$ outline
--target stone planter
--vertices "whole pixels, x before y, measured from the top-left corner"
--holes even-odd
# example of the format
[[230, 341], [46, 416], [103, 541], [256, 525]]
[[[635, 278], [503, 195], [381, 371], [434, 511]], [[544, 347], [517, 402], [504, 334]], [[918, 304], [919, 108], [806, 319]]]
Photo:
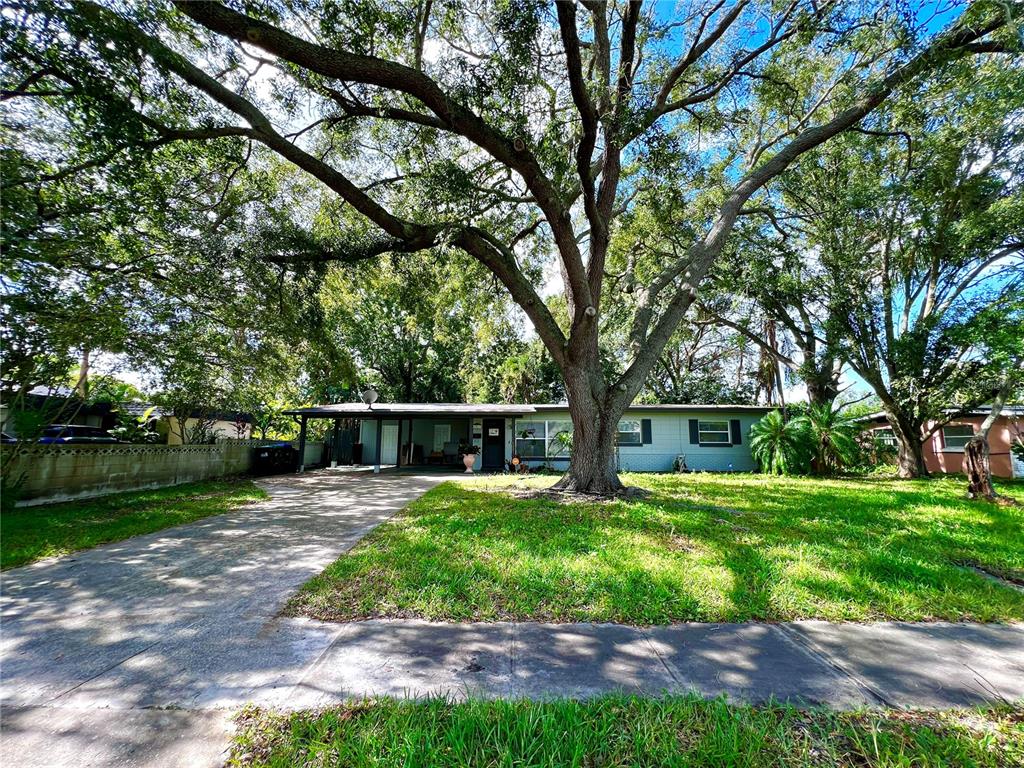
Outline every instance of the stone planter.
[[463, 458], [463, 462], [465, 467], [465, 473], [473, 473], [473, 465], [476, 459], [476, 454], [464, 454]]

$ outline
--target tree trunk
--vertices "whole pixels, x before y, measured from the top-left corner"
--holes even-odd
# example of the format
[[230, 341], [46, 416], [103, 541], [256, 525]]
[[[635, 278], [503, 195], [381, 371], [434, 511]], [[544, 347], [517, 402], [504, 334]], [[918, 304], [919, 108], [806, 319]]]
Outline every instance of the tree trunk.
[[922, 477], [927, 477], [929, 473], [924, 458], [922, 444], [916, 435], [904, 436], [898, 429], [894, 429], [898, 447], [897, 460], [898, 477], [906, 479], [910, 479]]
[[927, 477], [929, 473], [924, 459], [921, 426], [906, 418], [901, 418], [893, 408], [886, 408], [887, 419], [893, 431], [897, 446], [897, 469], [899, 478], [910, 479], [921, 477]]
[[621, 410], [612, 406], [607, 400], [601, 402], [592, 396], [587, 382], [592, 378], [584, 371], [565, 372], [570, 414], [573, 424], [572, 445], [568, 470], [553, 488], [559, 490], [599, 495], [611, 495], [623, 492], [624, 486], [619, 479], [616, 464], [615, 442]]
[[966, 443], [964, 465], [968, 481], [968, 497], [972, 499], [984, 499], [995, 502], [997, 495], [992, 484], [990, 460], [990, 450], [987, 436], [999, 417], [1021, 367], [1024, 362], [1019, 362], [1016, 368], [1007, 373], [996, 393], [990, 411], [974, 437]]
[[83, 348], [80, 360], [80, 364], [79, 375], [75, 387], [75, 391], [79, 398], [85, 400], [89, 394], [90, 355], [90, 349]]
[[968, 497], [972, 499], [986, 499], [993, 502], [997, 495], [992, 484], [992, 480], [990, 464], [990, 450], [986, 435], [979, 434], [966, 443], [965, 448], [964, 466], [968, 482]]
[[832, 405], [839, 393], [836, 379], [830, 363], [817, 368], [811, 373], [804, 373], [804, 378], [807, 390], [809, 404], [815, 405]]

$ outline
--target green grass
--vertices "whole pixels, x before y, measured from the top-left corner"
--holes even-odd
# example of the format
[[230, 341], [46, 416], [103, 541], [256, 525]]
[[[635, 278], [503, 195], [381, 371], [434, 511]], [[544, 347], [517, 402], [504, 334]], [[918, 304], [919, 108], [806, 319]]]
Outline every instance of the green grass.
[[438, 699], [421, 702], [379, 700], [313, 713], [277, 714], [251, 709], [240, 715], [228, 766], [401, 766], [408, 768], [419, 766], [684, 766], [691, 768], [807, 766], [1007, 768], [1024, 765], [1024, 712], [1009, 707], [935, 712], [877, 711], [842, 713], [777, 705], [758, 707], [731, 705], [722, 700], [706, 701], [692, 696], [657, 699], [612, 696], [585, 701], [473, 701], [455, 704]]
[[[435, 487], [304, 586], [285, 610], [326, 620], [352, 620], [370, 617], [418, 617], [436, 620], [604, 621], [644, 625], [683, 621], [944, 619], [987, 621], [1024, 619], [1024, 594], [960, 566], [969, 563], [1009, 578], [1024, 578], [1024, 508], [966, 501], [963, 481], [942, 478], [930, 480], [774, 478], [756, 475], [626, 475], [625, 482], [649, 490], [648, 498], [600, 503], [560, 503], [550, 500], [517, 498], [506, 492], [512, 478], [481, 479], [466, 485], [447, 483]], [[1001, 492], [1024, 499], [1024, 484], [1002, 484]], [[520, 487], [549, 484], [553, 477], [513, 481]]]
[[5, 569], [26, 564], [42, 558], [63, 554], [193, 521], [197, 519], [226, 512], [242, 504], [266, 498], [266, 493], [249, 481], [228, 479], [187, 484], [151, 490], [115, 494], [92, 499], [42, 506], [26, 507], [4, 512], [0, 518], [0, 567]]

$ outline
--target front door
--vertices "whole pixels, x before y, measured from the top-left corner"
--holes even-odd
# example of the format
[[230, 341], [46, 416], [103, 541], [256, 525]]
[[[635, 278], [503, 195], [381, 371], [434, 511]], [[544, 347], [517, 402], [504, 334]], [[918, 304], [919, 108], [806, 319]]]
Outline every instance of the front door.
[[399, 427], [397, 423], [383, 423], [381, 433], [382, 437], [381, 454], [381, 464], [396, 464], [398, 455], [398, 439]]
[[505, 419], [484, 419], [482, 423], [483, 430], [481, 467], [485, 470], [499, 470], [503, 468], [505, 452]]

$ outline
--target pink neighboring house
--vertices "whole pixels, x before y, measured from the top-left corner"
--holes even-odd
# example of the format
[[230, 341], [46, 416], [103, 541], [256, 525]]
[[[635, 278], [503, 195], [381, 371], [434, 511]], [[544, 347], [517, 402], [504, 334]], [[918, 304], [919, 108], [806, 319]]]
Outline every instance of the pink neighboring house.
[[[965, 415], [952, 419], [950, 423], [937, 430], [924, 445], [924, 456], [928, 471], [935, 473], [963, 473], [964, 446], [979, 428], [990, 411], [989, 407], [981, 407]], [[1024, 463], [1011, 454], [1011, 446], [1015, 441], [1024, 437], [1024, 406], [1005, 406], [989, 434], [991, 470], [994, 476], [1006, 478], [1024, 478]], [[895, 440], [884, 413], [872, 414], [873, 425], [869, 427], [879, 441], [895, 445]]]

